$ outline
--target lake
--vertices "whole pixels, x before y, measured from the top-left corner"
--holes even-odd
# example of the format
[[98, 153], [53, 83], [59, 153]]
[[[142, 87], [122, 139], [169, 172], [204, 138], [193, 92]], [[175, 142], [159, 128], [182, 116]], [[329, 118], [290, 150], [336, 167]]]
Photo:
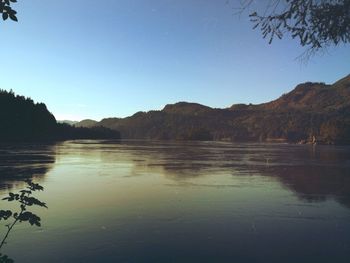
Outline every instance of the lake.
[[[42, 220], [42, 227], [32, 227], [24, 223], [16, 225], [2, 251], [18, 262], [177, 262], [330, 262], [350, 262], [350, 147], [311, 145], [259, 144], [216, 142], [116, 141], [70, 141], [56, 144], [0, 144], [0, 197], [11, 191], [21, 190], [24, 185], [21, 177], [31, 177], [46, 188], [36, 196], [47, 203], [48, 209], [41, 208], [35, 210]], [[10, 203], [1, 200], [1, 209], [7, 209]], [[4, 221], [0, 221], [1, 235], [5, 232]]]

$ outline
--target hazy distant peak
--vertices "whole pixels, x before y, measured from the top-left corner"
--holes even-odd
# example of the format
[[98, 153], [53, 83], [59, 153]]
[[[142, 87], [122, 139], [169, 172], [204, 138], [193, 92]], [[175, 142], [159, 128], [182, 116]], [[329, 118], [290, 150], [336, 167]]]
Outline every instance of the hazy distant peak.
[[90, 128], [95, 126], [99, 123], [97, 121], [89, 119], [85, 119], [81, 121], [74, 124], [75, 127], [81, 127]]
[[69, 124], [69, 125], [73, 125], [79, 122], [75, 121], [67, 120], [59, 120], [56, 122], [60, 123]]

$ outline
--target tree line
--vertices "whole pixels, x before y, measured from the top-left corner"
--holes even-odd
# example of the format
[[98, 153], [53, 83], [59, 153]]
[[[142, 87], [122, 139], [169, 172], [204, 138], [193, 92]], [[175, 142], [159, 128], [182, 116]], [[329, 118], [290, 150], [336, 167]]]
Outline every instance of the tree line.
[[112, 138], [116, 139], [120, 138], [120, 133], [103, 127], [85, 128], [78, 128], [65, 124], [61, 124], [57, 122], [53, 114], [49, 112], [45, 104], [43, 103], [36, 103], [30, 98], [17, 95], [12, 91], [0, 90], [0, 141], [17, 141], [40, 140], [56, 140], [79, 139], [103, 139]]

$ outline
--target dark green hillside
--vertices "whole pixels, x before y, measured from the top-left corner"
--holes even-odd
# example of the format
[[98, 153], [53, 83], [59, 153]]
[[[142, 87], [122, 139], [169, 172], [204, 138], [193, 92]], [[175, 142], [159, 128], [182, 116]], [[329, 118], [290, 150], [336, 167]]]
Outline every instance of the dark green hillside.
[[97, 127], [92, 129], [84, 128], [75, 128], [67, 124], [57, 123], [55, 118], [47, 109], [45, 104], [41, 103], [34, 103], [32, 99], [21, 96], [15, 95], [12, 91], [8, 92], [0, 89], [0, 141], [4, 142], [9, 141], [26, 141], [33, 140], [37, 141], [46, 140], [86, 139], [119, 138], [120, 134], [107, 128], [101, 127]]
[[56, 123], [56, 119], [47, 109], [44, 103], [34, 103], [31, 99], [16, 95], [11, 91], [9, 92], [0, 90], [0, 121], [1, 125], [0, 134], [0, 138], [4, 141], [12, 139], [24, 140], [33, 139], [46, 138], [51, 137], [54, 132], [55, 134]]

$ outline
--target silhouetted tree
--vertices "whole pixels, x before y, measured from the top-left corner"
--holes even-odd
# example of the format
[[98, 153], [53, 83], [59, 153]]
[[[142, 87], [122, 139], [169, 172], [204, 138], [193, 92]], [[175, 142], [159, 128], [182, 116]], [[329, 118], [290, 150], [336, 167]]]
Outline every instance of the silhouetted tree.
[[350, 0], [269, 0], [264, 12], [258, 11], [253, 6], [254, 0], [245, 0], [241, 2], [240, 12], [248, 9], [252, 10], [249, 16], [254, 25], [253, 29], [260, 28], [263, 38], [268, 38], [270, 44], [276, 37], [280, 39], [289, 32], [292, 37], [298, 39], [300, 45], [308, 47], [307, 54], [311, 55], [324, 48], [350, 42]]
[[0, 13], [2, 13], [2, 18], [3, 20], [7, 20], [9, 18], [14, 21], [18, 21], [16, 16], [17, 12], [11, 7], [11, 3], [14, 3], [18, 1], [16, 0], [0, 0]]

